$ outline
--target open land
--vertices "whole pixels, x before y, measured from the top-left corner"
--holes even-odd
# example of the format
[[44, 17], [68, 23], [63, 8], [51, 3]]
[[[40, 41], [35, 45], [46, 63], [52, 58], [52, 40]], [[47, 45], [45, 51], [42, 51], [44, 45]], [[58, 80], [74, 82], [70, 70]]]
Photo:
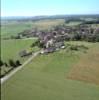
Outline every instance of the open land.
[[[60, 50], [58, 50], [52, 53], [45, 54], [41, 54], [37, 56], [33, 59], [25, 66], [20, 70], [17, 72], [9, 79], [3, 84], [1, 86], [1, 99], [4, 100], [98, 100], [99, 98], [99, 42], [94, 42], [70, 40], [71, 41], [65, 41], [65, 48]], [[1, 42], [1, 50], [2, 54], [1, 55], [2, 60], [8, 62], [9, 59], [17, 60], [18, 58], [22, 63], [24, 62], [32, 56], [21, 57], [17, 54], [21, 51], [25, 49], [28, 50], [33, 42], [34, 44], [37, 39], [38, 38], [33, 37], [33, 39], [26, 38], [18, 39], [7, 39], [9, 40], [2, 39]], [[18, 26], [20, 22], [13, 22], [6, 24], [6, 26], [2, 26], [2, 33], [1, 38], [9, 37], [12, 35], [16, 35], [26, 29], [33, 29], [38, 28], [38, 30], [48, 30], [58, 25], [60, 25], [64, 24], [65, 20], [63, 19], [53, 19], [47, 20], [40, 20], [33, 22], [21, 22], [22, 27]], [[66, 22], [64, 26], [75, 26], [81, 24], [81, 22], [75, 21], [77, 22], [71, 21], [73, 22], [67, 23]], [[5, 74], [5, 70], [8, 70], [12, 67], [7, 67], [3, 66], [1, 72]], [[33, 52], [37, 52], [40, 48], [36, 46], [32, 47]], [[97, 28], [99, 27], [99, 24], [93, 24], [90, 26]], [[4, 31], [5, 27], [8, 30]], [[13, 26], [14, 28], [11, 27]]]

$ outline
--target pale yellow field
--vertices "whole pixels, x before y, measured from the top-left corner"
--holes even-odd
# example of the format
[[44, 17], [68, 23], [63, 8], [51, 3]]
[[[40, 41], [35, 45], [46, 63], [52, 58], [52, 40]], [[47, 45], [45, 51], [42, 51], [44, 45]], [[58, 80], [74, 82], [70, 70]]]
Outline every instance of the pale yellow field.
[[96, 44], [93, 44], [92, 48], [90, 48], [87, 54], [85, 54], [82, 56], [81, 57], [78, 63], [75, 65], [74, 66], [71, 70], [67, 78], [75, 80], [80, 80], [81, 81], [88, 82], [96, 84], [99, 84], [99, 43], [94, 43]]
[[54, 26], [59, 25], [64, 23], [64, 19], [57, 19], [55, 20], [43, 20], [37, 21], [33, 23], [34, 26], [40, 29], [49, 29]]

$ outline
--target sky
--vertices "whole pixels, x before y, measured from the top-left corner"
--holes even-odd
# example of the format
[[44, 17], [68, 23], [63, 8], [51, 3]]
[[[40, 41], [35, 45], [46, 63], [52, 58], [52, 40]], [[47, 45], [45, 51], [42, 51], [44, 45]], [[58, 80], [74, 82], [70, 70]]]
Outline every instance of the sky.
[[62, 15], [66, 14], [64, 15], [73, 14], [99, 14], [99, 0], [1, 0], [1, 16], [33, 16], [48, 15]]

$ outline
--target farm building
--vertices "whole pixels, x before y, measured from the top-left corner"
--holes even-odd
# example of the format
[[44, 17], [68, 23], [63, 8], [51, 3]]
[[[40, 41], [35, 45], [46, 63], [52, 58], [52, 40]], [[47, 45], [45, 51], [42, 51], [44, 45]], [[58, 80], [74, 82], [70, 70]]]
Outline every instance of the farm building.
[[28, 56], [32, 54], [32, 52], [27, 52], [26, 50], [22, 50], [24, 51], [19, 52], [19, 56], [22, 57]]

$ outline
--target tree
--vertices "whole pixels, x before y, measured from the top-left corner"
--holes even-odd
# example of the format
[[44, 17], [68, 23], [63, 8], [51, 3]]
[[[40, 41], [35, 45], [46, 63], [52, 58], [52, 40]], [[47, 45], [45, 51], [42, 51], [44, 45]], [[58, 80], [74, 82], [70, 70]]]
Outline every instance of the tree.
[[5, 67], [8, 67], [8, 64], [6, 62], [4, 63]]
[[20, 66], [21, 64], [19, 60], [16, 60], [16, 66]]
[[38, 47], [40, 48], [44, 48], [44, 43], [43, 42], [39, 42]]
[[36, 40], [36, 41], [32, 43], [31, 47], [33, 47], [38, 46], [40, 41], [38, 40]]
[[15, 62], [11, 59], [9, 61], [9, 65], [15, 68], [16, 66]]
[[99, 34], [95, 34], [95, 38], [96, 36], [95, 41], [98, 42], [99, 42]]
[[0, 60], [0, 67], [4, 65], [2, 64], [4, 64], [2, 60]]
[[78, 40], [77, 41], [81, 40], [81, 34], [79, 33], [74, 35], [74, 40]]

